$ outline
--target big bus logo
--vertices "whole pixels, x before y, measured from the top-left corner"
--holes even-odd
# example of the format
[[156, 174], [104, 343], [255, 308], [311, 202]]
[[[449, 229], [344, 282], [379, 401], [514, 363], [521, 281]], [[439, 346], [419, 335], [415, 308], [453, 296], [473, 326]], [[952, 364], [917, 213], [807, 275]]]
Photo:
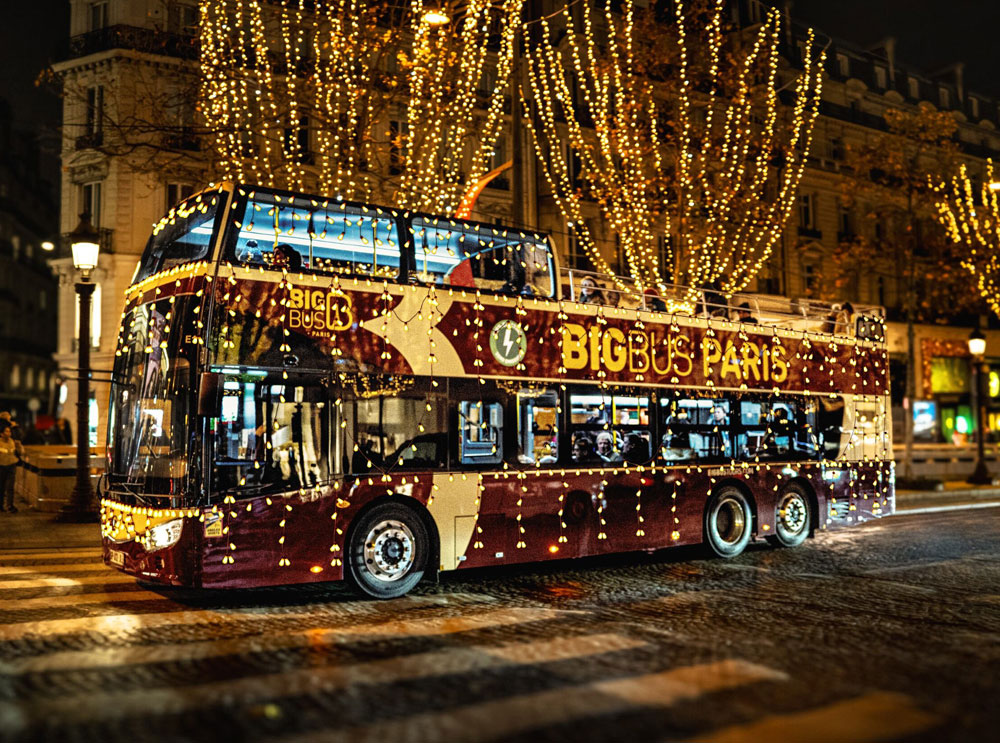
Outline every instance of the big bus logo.
[[290, 330], [301, 330], [311, 334], [343, 331], [351, 328], [354, 322], [354, 314], [350, 298], [341, 292], [321, 289], [297, 288], [291, 287], [286, 306], [288, 310], [288, 326]]

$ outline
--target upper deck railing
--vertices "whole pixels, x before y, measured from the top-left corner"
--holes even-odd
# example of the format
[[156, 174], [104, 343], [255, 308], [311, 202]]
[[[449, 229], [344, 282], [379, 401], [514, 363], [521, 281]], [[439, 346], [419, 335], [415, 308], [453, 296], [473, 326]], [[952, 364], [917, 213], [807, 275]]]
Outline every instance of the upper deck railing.
[[876, 305], [859, 305], [831, 303], [808, 298], [801, 298], [743, 292], [737, 292], [727, 296], [719, 289], [702, 289], [662, 283], [646, 288], [634, 279], [568, 268], [562, 268], [560, 277], [561, 298], [613, 308], [635, 309], [701, 318], [710, 318], [763, 325], [808, 332], [827, 333], [878, 341], [883, 339], [884, 309]]

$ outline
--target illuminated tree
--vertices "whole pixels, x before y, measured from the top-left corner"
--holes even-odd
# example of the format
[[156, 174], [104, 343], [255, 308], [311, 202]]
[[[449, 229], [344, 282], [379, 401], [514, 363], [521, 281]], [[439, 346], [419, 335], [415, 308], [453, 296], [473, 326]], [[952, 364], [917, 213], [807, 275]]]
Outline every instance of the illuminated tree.
[[[503, 97], [509, 83], [512, 50], [521, 8], [521, 0], [469, 0], [449, 23], [432, 24], [427, 20], [423, 0], [412, 0], [408, 8], [355, 0], [286, 0], [278, 5], [262, 0], [221, 0], [201, 3], [202, 110], [211, 129], [216, 167], [222, 177], [358, 200], [370, 200], [452, 215], [464, 194], [488, 168], [503, 124]], [[309, 151], [309, 136], [315, 137], [316, 153]], [[496, 81], [484, 90], [484, 79]]]
[[[794, 104], [787, 110], [778, 97], [780, 15], [772, 11], [750, 38], [724, 33], [722, 0], [676, 5], [672, 25], [646, 23], [641, 35], [632, 1], [626, 0], [617, 14], [609, 3], [600, 15], [583, 2], [578, 24], [570, 7], [560, 14], [568, 30], [560, 47], [544, 42], [531, 49], [528, 68], [537, 155], [559, 209], [600, 271], [611, 272], [584, 220], [585, 201], [595, 201], [602, 217], [617, 234], [631, 276], [646, 285], [668, 278], [676, 284], [703, 286], [718, 281], [727, 292], [745, 288], [771, 253], [795, 201], [818, 111], [823, 53], [814, 58], [811, 33], [801, 72], [793, 82]], [[667, 235], [666, 276], [661, 275], [658, 237]], [[544, 39], [555, 39], [549, 19], [540, 20]]]
[[980, 295], [994, 313], [1000, 316], [1000, 202], [992, 160], [988, 159], [982, 179], [971, 177], [967, 166], [962, 164], [957, 173], [938, 187], [938, 217], [950, 239], [961, 249], [958, 258], [961, 265], [973, 278]]

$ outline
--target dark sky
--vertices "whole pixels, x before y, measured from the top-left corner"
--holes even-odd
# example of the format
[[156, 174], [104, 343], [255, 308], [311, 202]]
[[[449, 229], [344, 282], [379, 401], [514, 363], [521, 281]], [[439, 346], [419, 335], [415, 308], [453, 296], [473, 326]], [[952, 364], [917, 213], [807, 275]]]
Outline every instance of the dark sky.
[[[990, 95], [1000, 95], [1000, 55], [996, 41], [1000, 28], [1000, 3], [995, 0], [796, 0], [792, 7], [793, 19], [860, 45], [867, 45], [891, 34], [898, 40], [897, 54], [901, 63], [910, 63], [925, 71], [932, 71], [956, 61], [966, 61], [966, 81], [970, 88]], [[31, 86], [39, 71], [51, 61], [60, 42], [68, 33], [69, 0], [0, 0], [0, 95], [12, 102], [17, 123], [26, 128], [57, 125], [60, 107], [58, 100]]]
[[792, 5], [792, 19], [812, 26], [832, 36], [866, 46], [892, 35], [897, 39], [897, 61], [904, 65], [912, 65], [925, 72], [932, 72], [955, 62], [964, 61], [966, 85], [971, 90], [1000, 97], [1000, 46], [996, 43], [1000, 32], [1000, 3], [994, 0], [796, 0]]

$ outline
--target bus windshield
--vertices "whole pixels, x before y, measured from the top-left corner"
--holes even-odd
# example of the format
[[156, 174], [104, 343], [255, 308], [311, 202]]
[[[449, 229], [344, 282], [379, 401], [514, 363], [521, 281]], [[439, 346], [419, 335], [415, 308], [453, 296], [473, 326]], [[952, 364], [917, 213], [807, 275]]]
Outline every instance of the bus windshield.
[[182, 345], [183, 333], [170, 331], [171, 317], [191, 311], [192, 297], [179, 297], [174, 302], [163, 300], [134, 308], [125, 318], [125, 336], [116, 363], [109, 410], [108, 474], [113, 482], [124, 483], [144, 494], [180, 495], [188, 470], [188, 431], [191, 417], [192, 385], [192, 362]]
[[163, 270], [185, 263], [207, 259], [210, 254], [216, 218], [223, 194], [219, 192], [206, 192], [194, 196], [176, 206], [156, 225], [145, 249], [135, 281], [140, 281]]

